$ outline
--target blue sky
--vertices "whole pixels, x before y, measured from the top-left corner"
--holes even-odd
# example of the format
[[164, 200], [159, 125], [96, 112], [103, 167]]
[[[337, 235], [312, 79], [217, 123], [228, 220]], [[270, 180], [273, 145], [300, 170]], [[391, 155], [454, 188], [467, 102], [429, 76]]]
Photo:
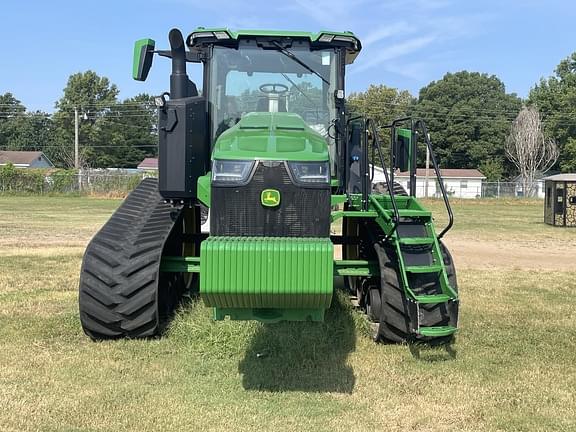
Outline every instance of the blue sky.
[[[280, 2], [260, 0], [231, 1], [227, 0], [100, 0], [93, 2], [50, 0], [3, 1], [0, 11], [0, 40], [4, 41], [0, 65], [0, 93], [10, 91], [31, 110], [53, 111], [55, 102], [60, 96], [70, 74], [91, 69], [107, 77], [121, 89], [121, 99], [145, 92], [158, 95], [168, 87], [169, 63], [158, 57], [146, 83], [131, 81], [132, 43], [143, 36], [155, 39], [158, 47], [166, 47], [169, 28], [178, 27], [185, 33], [197, 26], [225, 26], [233, 28], [282, 29], [316, 31], [321, 29], [352, 30], [362, 39], [364, 48], [354, 65], [348, 67], [347, 92], [364, 90], [372, 82], [408, 90], [416, 96], [421, 87], [449, 72], [468, 70], [495, 74], [503, 80], [508, 91], [524, 96], [541, 77], [549, 76], [558, 62], [576, 50], [576, 3], [568, 0], [502, 0], [496, 1], [440, 0], [287, 0]], [[190, 66], [191, 77], [200, 79], [199, 66]]]

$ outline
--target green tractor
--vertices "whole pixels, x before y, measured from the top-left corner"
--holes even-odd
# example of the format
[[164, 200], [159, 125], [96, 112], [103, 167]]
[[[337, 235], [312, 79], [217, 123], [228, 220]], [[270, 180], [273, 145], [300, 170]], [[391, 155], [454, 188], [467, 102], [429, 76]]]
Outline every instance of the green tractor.
[[[350, 32], [231, 31], [224, 28], [197, 28], [185, 40], [178, 29], [169, 31], [170, 50], [156, 50], [154, 41], [146, 38], [135, 43], [133, 78], [145, 81], [155, 54], [171, 59], [170, 91], [156, 98], [159, 115], [159, 179], [146, 178], [127, 198], [87, 246], [81, 269], [79, 301], [82, 329], [93, 339], [150, 337], [161, 334], [184, 295], [199, 295], [206, 306], [213, 308], [215, 319], [256, 320], [266, 323], [282, 321], [322, 321], [334, 295], [335, 278], [344, 278], [344, 287], [372, 323], [375, 341], [449, 343], [457, 329], [459, 299], [453, 260], [440, 239], [452, 225], [452, 214], [424, 121], [405, 117], [387, 125], [377, 125], [370, 119], [350, 115], [345, 102], [345, 71], [361, 51], [360, 41]], [[449, 224], [437, 235], [431, 214], [415, 198], [418, 141], [428, 149], [449, 217]], [[187, 75], [187, 63], [203, 63], [202, 94]], [[373, 191], [374, 161], [384, 167], [385, 185]], [[397, 170], [411, 173], [408, 192], [393, 179]], [[384, 150], [380, 136], [389, 136], [390, 144]], [[330, 232], [335, 221], [343, 228]], [[202, 228], [207, 213], [209, 230]]]

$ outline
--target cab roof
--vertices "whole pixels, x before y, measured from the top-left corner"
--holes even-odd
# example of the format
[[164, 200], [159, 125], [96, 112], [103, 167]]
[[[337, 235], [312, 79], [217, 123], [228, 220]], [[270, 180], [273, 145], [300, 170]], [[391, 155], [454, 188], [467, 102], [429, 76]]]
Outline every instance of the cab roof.
[[190, 48], [198, 47], [202, 45], [230, 45], [230, 42], [237, 41], [241, 39], [268, 38], [307, 39], [310, 43], [312, 47], [325, 48], [332, 46], [344, 47], [346, 50], [346, 64], [352, 64], [362, 48], [360, 41], [353, 33], [348, 31], [342, 32], [338, 32], [323, 30], [316, 33], [312, 32], [273, 30], [233, 30], [226, 28], [210, 28], [198, 27], [190, 33], [186, 41]]

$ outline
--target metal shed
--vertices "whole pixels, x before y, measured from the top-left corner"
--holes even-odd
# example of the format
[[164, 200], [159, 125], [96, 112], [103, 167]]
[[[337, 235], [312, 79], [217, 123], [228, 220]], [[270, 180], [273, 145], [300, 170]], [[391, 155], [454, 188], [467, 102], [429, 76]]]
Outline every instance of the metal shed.
[[572, 227], [576, 227], [576, 173], [572, 174], [560, 174], [551, 176], [544, 178], [545, 183], [544, 218], [545, 223], [556, 226]]

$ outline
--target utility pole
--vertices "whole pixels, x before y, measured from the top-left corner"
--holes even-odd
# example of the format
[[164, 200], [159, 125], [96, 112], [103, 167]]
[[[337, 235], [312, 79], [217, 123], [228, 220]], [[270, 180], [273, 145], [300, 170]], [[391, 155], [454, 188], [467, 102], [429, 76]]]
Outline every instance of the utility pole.
[[75, 118], [75, 154], [74, 165], [75, 169], [79, 169], [79, 119], [79, 115], [78, 108], [76, 107], [74, 108]]
[[429, 171], [430, 155], [430, 151], [427, 145], [426, 148], [426, 158], [425, 179], [425, 198], [428, 198], [429, 194]]
[[80, 164], [79, 159], [79, 112], [77, 107], [74, 108], [75, 118], [75, 145], [74, 166], [77, 171], [78, 181], [78, 191], [80, 192], [82, 189], [82, 180]]

